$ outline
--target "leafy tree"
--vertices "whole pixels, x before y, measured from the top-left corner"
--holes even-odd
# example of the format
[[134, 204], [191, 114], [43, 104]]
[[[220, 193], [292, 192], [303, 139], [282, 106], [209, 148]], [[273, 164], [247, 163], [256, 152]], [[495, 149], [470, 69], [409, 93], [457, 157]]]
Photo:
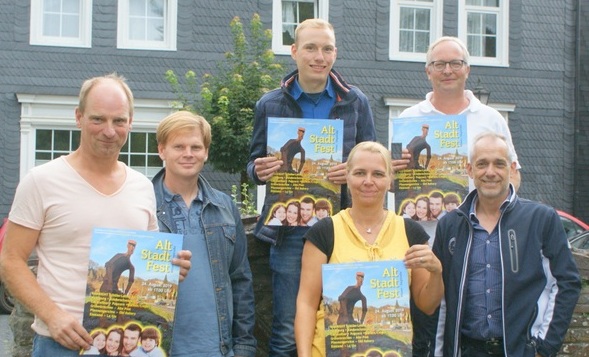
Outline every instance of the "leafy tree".
[[284, 73], [284, 66], [276, 61], [271, 48], [271, 30], [265, 30], [258, 14], [254, 14], [250, 23], [249, 40], [246, 35], [239, 17], [234, 17], [230, 24], [233, 41], [233, 51], [225, 53], [225, 61], [218, 63], [216, 74], [206, 73], [202, 76], [202, 83], [199, 88], [195, 72], [191, 70], [187, 71], [183, 83], [171, 69], [166, 72], [166, 78], [178, 100], [176, 106], [180, 109], [189, 110], [204, 116], [211, 125], [213, 138], [208, 159], [215, 169], [232, 174], [240, 173], [240, 187], [249, 182], [245, 167], [249, 157], [249, 146], [253, 130], [255, 103], [264, 93], [279, 86], [280, 80]]

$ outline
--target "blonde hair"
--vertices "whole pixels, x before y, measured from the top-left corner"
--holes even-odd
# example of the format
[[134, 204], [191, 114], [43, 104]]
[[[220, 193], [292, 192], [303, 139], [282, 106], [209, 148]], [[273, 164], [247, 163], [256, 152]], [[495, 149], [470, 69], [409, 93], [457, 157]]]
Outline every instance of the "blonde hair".
[[170, 137], [179, 131], [191, 130], [198, 129], [202, 135], [203, 143], [207, 150], [210, 146], [212, 138], [210, 124], [203, 117], [188, 111], [179, 111], [169, 115], [160, 122], [157, 128], [156, 137], [158, 144], [165, 145]]
[[297, 40], [299, 32], [307, 28], [322, 29], [327, 29], [331, 31], [333, 35], [334, 41], [335, 44], [335, 34], [333, 26], [328, 21], [318, 18], [312, 18], [304, 21], [299, 24], [295, 29], [294, 44], [297, 44]]
[[378, 154], [381, 156], [385, 164], [386, 174], [391, 177], [393, 176], [393, 170], [391, 160], [391, 155], [389, 150], [381, 144], [377, 142], [370, 141], [366, 141], [357, 144], [351, 151], [348, 157], [346, 164], [346, 168], [348, 172], [351, 171], [353, 162], [355, 156], [358, 151], [363, 151]]

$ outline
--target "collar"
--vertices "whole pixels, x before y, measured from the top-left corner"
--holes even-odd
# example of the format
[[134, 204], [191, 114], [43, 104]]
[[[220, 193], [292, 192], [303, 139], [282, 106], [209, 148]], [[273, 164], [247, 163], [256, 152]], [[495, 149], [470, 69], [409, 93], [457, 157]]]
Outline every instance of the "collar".
[[[182, 200], [182, 199], [181, 195], [171, 192], [165, 184], [163, 179], [161, 181], [163, 196], [164, 200], [168, 203], [175, 200], [176, 199], [178, 199]], [[194, 200], [203, 201], [204, 201], [202, 186], [199, 179], [198, 186], [198, 191], [197, 195]]]
[[[294, 79], [292, 86], [290, 90], [290, 94], [292, 95], [295, 100], [300, 100], [299, 99], [304, 92], [299, 83], [298, 78], [298, 73]], [[328, 76], [327, 79], [326, 85], [324, 91], [321, 93], [327, 93], [328, 97], [334, 98], [336, 95], [335, 89], [333, 87], [332, 83], [331, 76]]]
[[[469, 101], [469, 105], [460, 113], [457, 115], [463, 114], [467, 112], [478, 112], [483, 105], [476, 97], [471, 90], [464, 90], [464, 94]], [[436, 109], [431, 102], [431, 98], [434, 92], [430, 92], [426, 94], [425, 101], [422, 101], [419, 105], [421, 111], [425, 113], [434, 113], [443, 114]]]
[[[510, 190], [508, 195], [501, 205], [500, 206], [500, 210], [502, 214], [507, 208], [510, 202], [513, 200], [514, 196], [514, 189], [512, 185], [510, 183]], [[478, 201], [478, 191], [475, 193], [470, 205], [469, 210], [469, 216], [471, 220], [476, 217], [476, 205]]]

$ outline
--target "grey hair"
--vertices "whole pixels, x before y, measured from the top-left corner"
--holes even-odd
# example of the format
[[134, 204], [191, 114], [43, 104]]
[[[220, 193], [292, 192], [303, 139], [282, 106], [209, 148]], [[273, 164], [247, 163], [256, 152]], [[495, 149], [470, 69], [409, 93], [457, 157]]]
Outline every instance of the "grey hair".
[[449, 41], [457, 44], [461, 49], [463, 53], [463, 59], [466, 65], [469, 66], [470, 61], [470, 55], [468, 50], [466, 46], [463, 41], [456, 37], [450, 36], [445, 36], [438, 38], [435, 42], [431, 43], [426, 54], [426, 59], [425, 68], [432, 62], [432, 53], [436, 46], [443, 42]]

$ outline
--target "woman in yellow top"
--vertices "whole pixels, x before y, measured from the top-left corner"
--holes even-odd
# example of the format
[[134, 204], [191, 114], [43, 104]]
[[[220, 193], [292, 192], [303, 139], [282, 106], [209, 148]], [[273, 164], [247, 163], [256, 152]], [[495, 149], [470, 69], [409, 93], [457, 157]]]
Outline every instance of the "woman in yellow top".
[[441, 263], [432, 252], [427, 243], [428, 235], [418, 223], [401, 217], [383, 208], [386, 194], [391, 185], [393, 177], [390, 152], [381, 144], [374, 142], [363, 142], [356, 145], [348, 157], [346, 182], [352, 199], [352, 207], [337, 214], [319, 221], [306, 233], [302, 261], [302, 268], [299, 293], [297, 299], [295, 326], [295, 338], [299, 357], [314, 357], [325, 356], [324, 325], [321, 300], [322, 292], [321, 265], [327, 263], [341, 263], [357, 261], [368, 261], [402, 259], [410, 272], [410, 290], [416, 305], [425, 313], [432, 314], [439, 305], [444, 292]]

